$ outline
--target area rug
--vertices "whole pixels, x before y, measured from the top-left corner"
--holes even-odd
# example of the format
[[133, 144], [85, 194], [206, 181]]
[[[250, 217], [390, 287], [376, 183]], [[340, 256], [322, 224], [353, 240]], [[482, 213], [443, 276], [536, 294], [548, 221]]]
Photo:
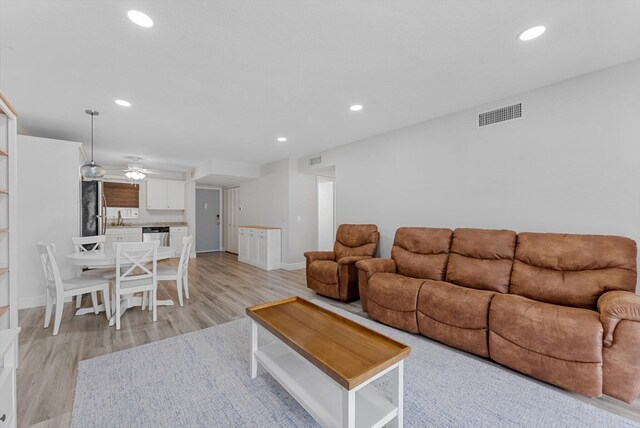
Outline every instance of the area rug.
[[[78, 372], [72, 418], [72, 427], [316, 427], [317, 423], [264, 369], [259, 368], [257, 379], [249, 379], [249, 318], [244, 318], [225, 324], [80, 362]], [[420, 337], [399, 331], [325, 304], [318, 304], [411, 346], [412, 354], [405, 362], [405, 427], [640, 427], [637, 423], [606, 411], [502, 368], [491, 365]], [[385, 389], [388, 385], [381, 381], [380, 387]]]

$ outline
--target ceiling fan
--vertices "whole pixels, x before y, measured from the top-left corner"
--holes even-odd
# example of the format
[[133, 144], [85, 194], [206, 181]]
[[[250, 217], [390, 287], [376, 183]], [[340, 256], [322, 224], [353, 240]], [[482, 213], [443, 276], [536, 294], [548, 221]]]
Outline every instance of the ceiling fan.
[[145, 178], [147, 174], [158, 174], [155, 172], [147, 169], [141, 166], [138, 162], [143, 158], [134, 156], [126, 157], [132, 161], [127, 165], [127, 169], [123, 170], [125, 176], [131, 180], [141, 180]]

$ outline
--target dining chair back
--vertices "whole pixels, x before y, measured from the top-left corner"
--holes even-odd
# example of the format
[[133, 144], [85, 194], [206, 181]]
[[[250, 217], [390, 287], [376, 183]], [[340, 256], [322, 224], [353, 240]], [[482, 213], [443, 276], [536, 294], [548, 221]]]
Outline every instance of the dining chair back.
[[55, 255], [56, 249], [55, 244], [51, 243], [38, 242], [37, 247], [41, 262], [45, 279], [46, 289], [46, 302], [44, 327], [47, 328], [50, 322], [53, 306], [55, 303], [55, 318], [53, 335], [57, 335], [60, 327], [62, 317], [64, 301], [67, 297], [77, 297], [87, 293], [92, 295], [94, 313], [99, 314], [97, 292], [102, 292], [106, 315], [108, 320], [110, 317], [110, 303], [108, 298], [109, 290], [109, 281], [102, 278], [81, 278], [62, 279], [59, 270]]
[[91, 252], [96, 252], [102, 250], [104, 250], [104, 246], [106, 241], [106, 235], [96, 235], [98, 236], [76, 237], [72, 237], [72, 241], [75, 247], [76, 253]]
[[114, 301], [115, 303], [116, 329], [120, 330], [120, 309], [121, 299], [123, 295], [128, 295], [139, 292], [150, 292], [150, 303], [153, 313], [153, 321], [157, 321], [157, 307], [156, 303], [157, 287], [157, 252], [159, 245], [159, 241], [145, 242], [116, 243], [116, 272], [114, 292], [115, 296]]
[[162, 266], [158, 268], [158, 279], [161, 281], [176, 281], [176, 289], [178, 297], [179, 305], [183, 307], [183, 289], [187, 299], [189, 298], [188, 281], [188, 268], [191, 249], [193, 239], [191, 236], [183, 237], [180, 259], [177, 267], [173, 266]]

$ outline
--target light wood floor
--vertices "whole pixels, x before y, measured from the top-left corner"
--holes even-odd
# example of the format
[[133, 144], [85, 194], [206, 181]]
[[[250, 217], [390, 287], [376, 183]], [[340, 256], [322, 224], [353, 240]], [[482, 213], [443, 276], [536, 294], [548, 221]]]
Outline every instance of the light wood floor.
[[[358, 302], [345, 304], [318, 296], [306, 288], [304, 270], [292, 271], [277, 270], [268, 272], [237, 262], [236, 256], [224, 253], [210, 253], [201, 255], [190, 263], [190, 300], [186, 300], [184, 306], [158, 307], [158, 322], [152, 323], [150, 312], [141, 312], [138, 307], [123, 314], [121, 331], [108, 327], [104, 314], [74, 317], [75, 305], [66, 304], [59, 334], [52, 337], [52, 326], [43, 330], [44, 308], [20, 310], [20, 323], [22, 327], [20, 338], [20, 366], [17, 376], [18, 402], [18, 421], [20, 427], [67, 427], [70, 422], [78, 363], [83, 360], [212, 326], [243, 317], [247, 306], [294, 295], [319, 299], [365, 317]], [[640, 400], [628, 405], [606, 397], [594, 399], [562, 391], [618, 414], [640, 421]], [[175, 283], [161, 281], [158, 294], [160, 299], [172, 298], [176, 303]], [[83, 306], [90, 306], [90, 301], [85, 301]], [[488, 364], [494, 363], [477, 357]]]

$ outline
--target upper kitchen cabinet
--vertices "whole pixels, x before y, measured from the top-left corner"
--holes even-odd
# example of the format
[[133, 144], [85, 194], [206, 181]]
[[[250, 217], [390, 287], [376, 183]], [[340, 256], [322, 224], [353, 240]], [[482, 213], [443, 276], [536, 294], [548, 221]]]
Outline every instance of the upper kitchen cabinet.
[[139, 208], [139, 184], [115, 182], [103, 182], [103, 192], [106, 204], [107, 207], [130, 208]]
[[147, 209], [155, 210], [185, 210], [185, 182], [181, 181], [163, 180], [147, 180]]

